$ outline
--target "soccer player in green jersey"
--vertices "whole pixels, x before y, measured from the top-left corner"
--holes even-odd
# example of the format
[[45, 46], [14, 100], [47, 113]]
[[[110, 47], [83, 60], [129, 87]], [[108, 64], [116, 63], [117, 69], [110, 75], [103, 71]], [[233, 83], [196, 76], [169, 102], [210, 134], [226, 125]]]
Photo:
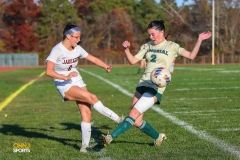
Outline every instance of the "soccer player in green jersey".
[[150, 37], [150, 41], [143, 45], [138, 53], [134, 56], [129, 52], [130, 45], [130, 41], [124, 41], [122, 44], [125, 49], [125, 53], [128, 60], [130, 64], [135, 64], [139, 61], [145, 58], [147, 63], [144, 74], [140, 80], [133, 98], [132, 102], [132, 106], [131, 110], [125, 120], [108, 135], [102, 135], [103, 140], [106, 141], [104, 145], [108, 145], [114, 139], [131, 128], [133, 125], [137, 127], [142, 131], [154, 139], [154, 146], [160, 146], [163, 140], [166, 139], [166, 135], [157, 131], [147, 122], [143, 118], [144, 112], [148, 110], [152, 106], [156, 103], [159, 105], [164, 91], [166, 87], [159, 88], [151, 82], [150, 77], [151, 73], [155, 68], [160, 67], [165, 68], [169, 70], [172, 63], [176, 57], [181, 56], [185, 57], [189, 59], [194, 59], [198, 52], [202, 41], [207, 39], [211, 37], [211, 32], [204, 32], [200, 34], [193, 50], [190, 52], [179, 46], [180, 45], [171, 41], [167, 41], [164, 36], [165, 32], [164, 20], [157, 20], [151, 22], [148, 26], [147, 31]]

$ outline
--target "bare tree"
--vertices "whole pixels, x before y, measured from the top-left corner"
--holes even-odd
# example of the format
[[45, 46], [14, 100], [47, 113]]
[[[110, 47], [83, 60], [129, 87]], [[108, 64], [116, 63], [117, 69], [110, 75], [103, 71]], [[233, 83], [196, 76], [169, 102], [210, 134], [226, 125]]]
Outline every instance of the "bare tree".
[[[211, 26], [211, 18], [209, 18], [211, 14], [211, 6], [209, 6], [208, 0], [203, 0], [199, 1], [195, 0], [191, 4], [187, 5], [182, 5], [181, 7], [177, 7], [175, 1], [173, 0], [162, 0], [159, 4], [161, 9], [165, 11], [171, 18], [169, 19], [171, 23], [171, 26], [169, 30], [172, 36], [174, 36], [173, 39], [181, 44], [183, 44], [183, 47], [187, 49], [191, 49], [193, 48], [199, 33], [203, 32], [204, 31], [210, 30]], [[200, 53], [201, 54], [207, 54], [211, 51], [210, 43], [204, 42], [201, 48]]]
[[239, 50], [238, 46], [240, 39], [239, 40], [240, 27], [239, 29], [240, 23], [240, 0], [215, 0], [217, 1], [216, 6], [216, 44], [219, 49], [220, 53], [228, 55], [231, 55], [231, 62], [234, 62], [234, 57], [237, 52], [237, 48]]
[[[122, 57], [122, 56], [119, 51], [123, 49], [122, 48], [121, 44], [127, 37], [130, 41], [133, 37], [133, 32], [132, 23], [130, 17], [129, 17], [124, 9], [112, 9], [112, 10], [105, 14], [103, 14], [96, 16], [95, 20], [95, 24], [92, 24], [90, 28], [90, 23], [89, 25], [85, 20], [82, 24], [81, 22], [81, 27], [83, 27], [83, 40], [81, 45], [85, 47], [88, 52], [93, 52], [97, 50], [99, 51], [96, 53], [91, 53], [100, 58], [107, 57]], [[91, 44], [90, 46], [88, 45]]]

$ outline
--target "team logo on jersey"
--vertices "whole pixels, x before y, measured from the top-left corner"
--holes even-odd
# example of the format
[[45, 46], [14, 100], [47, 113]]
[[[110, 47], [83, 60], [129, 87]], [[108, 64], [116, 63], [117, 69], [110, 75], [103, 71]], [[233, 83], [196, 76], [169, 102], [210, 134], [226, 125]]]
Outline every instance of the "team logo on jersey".
[[73, 58], [75, 59], [70, 59], [64, 60], [62, 64], [70, 64], [78, 62], [78, 58]]
[[162, 53], [163, 54], [168, 55], [168, 51], [164, 50], [154, 49], [148, 49], [148, 52], [158, 53]]

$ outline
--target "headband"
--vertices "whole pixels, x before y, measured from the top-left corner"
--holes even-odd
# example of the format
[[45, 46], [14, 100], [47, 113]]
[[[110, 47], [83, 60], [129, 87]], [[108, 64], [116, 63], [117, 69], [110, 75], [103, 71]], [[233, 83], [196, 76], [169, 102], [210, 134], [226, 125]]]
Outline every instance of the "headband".
[[75, 32], [77, 32], [81, 30], [77, 27], [75, 27], [65, 32], [64, 35], [71, 34]]

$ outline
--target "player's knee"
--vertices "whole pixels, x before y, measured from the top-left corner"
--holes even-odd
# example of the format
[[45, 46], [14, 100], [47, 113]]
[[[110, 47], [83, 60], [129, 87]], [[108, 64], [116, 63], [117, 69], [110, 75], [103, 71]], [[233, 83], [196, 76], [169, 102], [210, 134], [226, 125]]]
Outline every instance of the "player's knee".
[[72, 97], [67, 95], [65, 95], [64, 99], [71, 101], [76, 100]]
[[132, 108], [131, 112], [130, 110], [129, 116], [136, 120], [140, 115], [141, 114], [136, 108]]
[[99, 101], [97, 96], [93, 94], [91, 94], [89, 98], [91, 99], [89, 100], [93, 103], [91, 104], [94, 104]]

